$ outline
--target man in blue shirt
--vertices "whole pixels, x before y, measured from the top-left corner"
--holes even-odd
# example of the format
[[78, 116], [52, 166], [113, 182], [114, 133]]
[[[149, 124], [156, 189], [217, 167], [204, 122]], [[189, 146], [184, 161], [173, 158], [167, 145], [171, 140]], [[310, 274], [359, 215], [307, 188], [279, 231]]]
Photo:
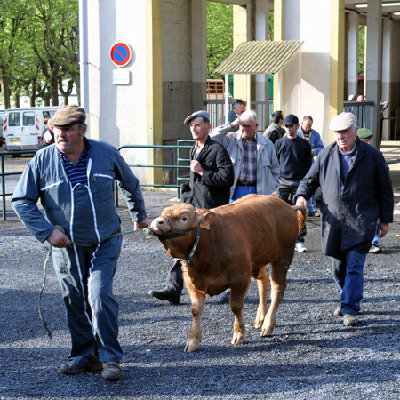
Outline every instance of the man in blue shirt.
[[[140, 189], [139, 182], [116, 149], [106, 142], [86, 139], [85, 110], [75, 105], [60, 108], [52, 118], [55, 143], [39, 151], [30, 162], [22, 175], [12, 198], [12, 206], [28, 229], [41, 242], [48, 241], [52, 247], [52, 262], [59, 280], [66, 309], [72, 347], [68, 360], [61, 365], [60, 372], [73, 375], [88, 371], [102, 370], [102, 378], [109, 380], [118, 379], [122, 373], [120, 363], [123, 353], [117, 338], [118, 332], [118, 304], [112, 293], [112, 285], [121, 248], [120, 222], [113, 200], [113, 181], [117, 180], [126, 198], [135, 229], [148, 227], [148, 222], [144, 202]], [[46, 218], [36, 205], [39, 197], [44, 208]]]

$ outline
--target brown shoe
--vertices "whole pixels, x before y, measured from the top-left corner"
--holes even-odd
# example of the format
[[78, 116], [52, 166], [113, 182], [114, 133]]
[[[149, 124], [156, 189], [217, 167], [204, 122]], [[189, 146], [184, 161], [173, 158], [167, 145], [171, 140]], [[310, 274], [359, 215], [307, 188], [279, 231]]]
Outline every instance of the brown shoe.
[[359, 323], [359, 321], [356, 315], [352, 314], [345, 314], [343, 318], [343, 324], [346, 326], [357, 326]]
[[121, 367], [119, 362], [103, 362], [103, 370], [101, 374], [104, 379], [109, 380], [115, 380], [119, 379], [122, 374], [122, 367]]
[[89, 360], [85, 366], [80, 366], [76, 364], [69, 362], [68, 361], [61, 364], [60, 368], [60, 372], [64, 374], [70, 375], [74, 375], [85, 372], [93, 372], [98, 371], [102, 369], [102, 364], [99, 360], [98, 356], [90, 356]]

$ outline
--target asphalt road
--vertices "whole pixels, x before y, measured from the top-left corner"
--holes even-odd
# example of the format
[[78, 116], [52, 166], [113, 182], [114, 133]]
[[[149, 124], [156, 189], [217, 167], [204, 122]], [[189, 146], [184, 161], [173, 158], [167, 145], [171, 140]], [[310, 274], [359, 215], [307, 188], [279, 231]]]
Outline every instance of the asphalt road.
[[[43, 264], [48, 248], [32, 238], [22, 224], [10, 212], [10, 218], [0, 223], [0, 399], [275, 399], [299, 399], [396, 400], [400, 398], [399, 372], [400, 350], [400, 245], [400, 222], [392, 223], [388, 237], [381, 240], [383, 254], [368, 255], [365, 271], [365, 299], [362, 304], [360, 327], [344, 327], [340, 319], [331, 315], [338, 303], [339, 295], [330, 274], [330, 260], [321, 254], [319, 219], [309, 219], [306, 243], [309, 253], [295, 255], [288, 277], [285, 298], [278, 311], [276, 332], [269, 338], [260, 338], [258, 330], [251, 328], [257, 307], [257, 287], [252, 281], [245, 303], [246, 343], [236, 347], [230, 344], [233, 332], [233, 316], [227, 304], [219, 304], [217, 297], [207, 299], [203, 323], [203, 340], [198, 352], [188, 354], [183, 351], [191, 323], [189, 298], [185, 289], [180, 306], [173, 306], [148, 297], [148, 290], [162, 287], [171, 261], [155, 237], [147, 238], [142, 231], [126, 236], [115, 279], [114, 290], [120, 305], [120, 341], [125, 352], [123, 378], [115, 382], [105, 382], [98, 373], [87, 373], [76, 376], [63, 376], [57, 369], [69, 353], [69, 339], [63, 306], [55, 273], [49, 265], [45, 294], [43, 298], [43, 313], [53, 333], [52, 341], [47, 337], [37, 313], [38, 296], [43, 280]], [[151, 220], [165, 207], [171, 204], [176, 192], [153, 191], [144, 193]], [[131, 230], [127, 209], [121, 206], [119, 212], [123, 222], [123, 230]]]

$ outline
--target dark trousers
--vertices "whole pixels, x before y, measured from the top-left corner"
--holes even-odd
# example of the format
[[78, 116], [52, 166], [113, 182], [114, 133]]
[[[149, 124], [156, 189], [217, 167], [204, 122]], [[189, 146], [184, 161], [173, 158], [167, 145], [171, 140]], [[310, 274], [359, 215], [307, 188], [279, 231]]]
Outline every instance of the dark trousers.
[[[300, 182], [299, 180], [290, 180], [283, 178], [279, 178], [276, 193], [277, 196], [289, 204], [293, 204], [293, 199], [296, 193], [299, 186]], [[306, 225], [304, 225], [299, 234], [298, 238], [298, 242], [304, 242], [307, 231]]]
[[173, 259], [173, 265], [166, 279], [166, 285], [164, 290], [168, 292], [175, 293], [179, 295], [180, 295], [183, 287], [183, 280], [181, 267], [181, 263], [179, 259]]

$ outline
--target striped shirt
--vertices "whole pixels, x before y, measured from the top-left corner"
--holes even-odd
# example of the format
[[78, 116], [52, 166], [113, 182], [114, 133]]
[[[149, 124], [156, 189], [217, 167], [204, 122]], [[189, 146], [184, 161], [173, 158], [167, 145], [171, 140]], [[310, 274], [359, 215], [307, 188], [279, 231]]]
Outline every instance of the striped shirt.
[[241, 172], [238, 180], [237, 185], [244, 185], [248, 186], [251, 185], [255, 186], [257, 182], [257, 145], [256, 136], [255, 134], [251, 140], [242, 139], [243, 149], [243, 160]]
[[88, 153], [86, 147], [78, 161], [76, 165], [71, 164], [70, 160], [60, 152], [60, 155], [66, 172], [69, 180], [73, 188], [78, 184], [88, 185], [88, 179], [86, 174], [87, 164]]

